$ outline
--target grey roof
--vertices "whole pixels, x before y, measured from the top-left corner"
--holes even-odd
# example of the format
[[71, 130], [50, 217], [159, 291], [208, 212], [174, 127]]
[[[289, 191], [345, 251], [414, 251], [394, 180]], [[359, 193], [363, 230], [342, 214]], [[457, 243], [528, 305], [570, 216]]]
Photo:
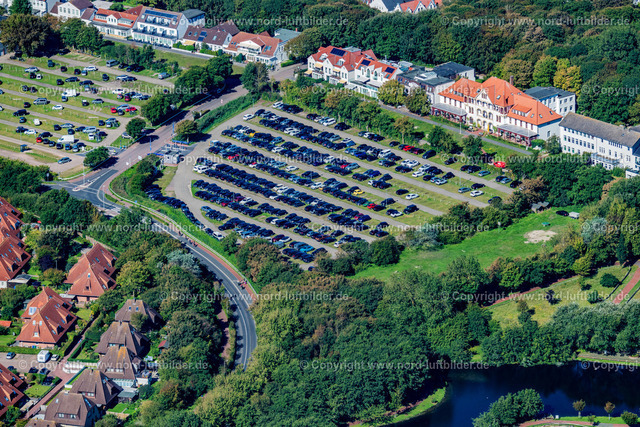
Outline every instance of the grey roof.
[[203, 15], [204, 13], [203, 11], [196, 9], [189, 9], [182, 12], [183, 16], [187, 19], [192, 19], [200, 15]]
[[538, 86], [529, 89], [525, 91], [526, 94], [536, 99], [541, 100], [557, 96], [561, 98], [568, 97], [576, 94], [568, 91], [553, 87], [542, 87]]
[[569, 113], [560, 121], [560, 126], [582, 132], [608, 141], [617, 143], [630, 148], [636, 147], [640, 142], [640, 132], [631, 129], [618, 126], [587, 117], [574, 113]]
[[393, 11], [397, 5], [398, 5], [404, 2], [404, 0], [381, 0], [381, 1], [387, 9], [389, 11]]
[[448, 62], [434, 67], [433, 71], [437, 73], [438, 75], [442, 76], [447, 77], [471, 70], [475, 70], [473, 68], [454, 62]]
[[277, 29], [274, 34], [274, 38], [275, 37], [279, 38], [285, 43], [301, 34], [300, 32], [292, 30], [286, 29], [280, 28], [282, 29]]

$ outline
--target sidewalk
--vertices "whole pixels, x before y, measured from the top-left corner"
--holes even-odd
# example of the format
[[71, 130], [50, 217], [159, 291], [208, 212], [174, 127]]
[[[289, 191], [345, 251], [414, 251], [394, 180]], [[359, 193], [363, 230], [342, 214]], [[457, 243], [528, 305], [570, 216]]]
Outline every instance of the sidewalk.
[[[542, 420], [537, 420], [525, 422], [520, 424], [520, 427], [542, 426], [592, 426], [593, 423], [586, 421], [569, 421], [549, 419], [544, 419]], [[604, 427], [628, 427], [628, 424], [621, 424], [601, 423], [597, 426]]]
[[[614, 304], [619, 304], [627, 299], [629, 294], [640, 280], [640, 268], [638, 268], [630, 280], [625, 286], [622, 290], [615, 298], [613, 301]], [[633, 264], [637, 267], [640, 267], [640, 259]]]

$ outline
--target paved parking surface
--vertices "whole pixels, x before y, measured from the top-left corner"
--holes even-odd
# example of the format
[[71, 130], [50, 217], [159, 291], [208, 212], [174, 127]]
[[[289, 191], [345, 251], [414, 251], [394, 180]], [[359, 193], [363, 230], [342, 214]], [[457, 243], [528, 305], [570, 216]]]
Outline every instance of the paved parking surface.
[[27, 373], [31, 368], [35, 368], [39, 370], [46, 367], [48, 370], [53, 372], [58, 366], [58, 362], [51, 360], [45, 363], [41, 363], [37, 361], [37, 355], [27, 354], [17, 354], [13, 359], [7, 359], [7, 352], [0, 352], [0, 362], [7, 367], [12, 366], [20, 373]]

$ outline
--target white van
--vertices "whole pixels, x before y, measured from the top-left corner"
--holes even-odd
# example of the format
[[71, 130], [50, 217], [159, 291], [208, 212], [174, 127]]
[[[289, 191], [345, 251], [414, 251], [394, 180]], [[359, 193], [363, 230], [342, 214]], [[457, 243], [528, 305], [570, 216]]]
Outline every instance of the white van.
[[50, 359], [51, 355], [50, 351], [46, 350], [42, 350], [38, 353], [37, 358], [37, 362], [41, 363], [45, 363]]
[[203, 165], [197, 165], [192, 169], [197, 173], [204, 173], [207, 169], [207, 167]]

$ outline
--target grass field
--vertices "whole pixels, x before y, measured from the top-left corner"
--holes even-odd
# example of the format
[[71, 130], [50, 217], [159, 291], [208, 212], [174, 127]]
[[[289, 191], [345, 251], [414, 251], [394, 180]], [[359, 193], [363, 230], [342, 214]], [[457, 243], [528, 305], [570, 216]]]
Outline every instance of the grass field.
[[39, 384], [35, 384], [28, 388], [25, 392], [27, 396], [35, 398], [39, 398], [45, 395], [51, 388], [51, 386], [47, 386]]
[[[620, 292], [636, 270], [636, 266], [622, 268], [618, 265], [601, 268], [592, 278], [587, 278], [585, 282], [589, 285], [589, 289], [582, 291], [577, 277], [561, 281], [547, 288], [531, 292], [522, 297], [533, 311], [532, 319], [542, 323], [547, 323], [559, 307], [573, 303], [577, 303], [581, 306], [588, 306], [592, 305], [587, 301], [588, 294], [596, 290], [603, 300], [610, 296], [607, 300], [611, 301]], [[493, 319], [499, 321], [503, 327], [518, 324], [517, 318], [519, 314], [515, 298], [490, 307]], [[626, 279], [624, 283], [612, 294], [613, 288], [605, 288], [600, 285], [600, 278], [606, 273], [612, 274], [620, 280]], [[560, 301], [552, 306], [545, 298], [548, 289], [552, 289]]]
[[[558, 232], [568, 227], [578, 225], [578, 221], [565, 217], [559, 216], [554, 213], [559, 209], [551, 209], [539, 214], [532, 214], [520, 220], [507, 228], [481, 232], [459, 244], [445, 246], [442, 250], [434, 251], [404, 250], [399, 263], [389, 267], [371, 267], [359, 273], [356, 277], [375, 277], [382, 280], [388, 279], [394, 272], [423, 268], [428, 271], [437, 274], [443, 272], [451, 261], [461, 255], [475, 256], [485, 269], [498, 257], [521, 257], [528, 256], [545, 249], [545, 243], [525, 243], [527, 239], [524, 235], [531, 231], [540, 230]], [[552, 224], [547, 227], [542, 226], [543, 221]]]

